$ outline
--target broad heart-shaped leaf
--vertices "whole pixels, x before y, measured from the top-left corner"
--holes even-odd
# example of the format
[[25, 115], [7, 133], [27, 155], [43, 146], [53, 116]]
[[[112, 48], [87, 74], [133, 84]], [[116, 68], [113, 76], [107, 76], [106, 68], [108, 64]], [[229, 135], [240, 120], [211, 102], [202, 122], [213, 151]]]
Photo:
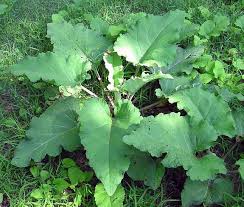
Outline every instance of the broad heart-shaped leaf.
[[79, 127], [77, 121], [77, 111], [79, 111], [79, 100], [72, 98], [67, 98], [62, 100], [57, 101], [54, 105], [50, 106], [39, 118], [34, 117], [31, 122], [29, 130], [26, 133], [27, 139], [23, 140], [17, 147], [12, 163], [13, 164], [19, 167], [24, 167], [28, 166], [31, 159], [37, 162], [41, 161], [46, 155], [55, 156], [59, 155], [62, 148], [69, 151], [73, 151], [77, 149], [81, 146], [79, 136]]
[[233, 190], [232, 182], [230, 180], [222, 178], [218, 178], [213, 181], [204, 181], [206, 182], [194, 181], [187, 179], [187, 180], [185, 184], [184, 189], [181, 194], [182, 202], [182, 206], [185, 207], [189, 207], [202, 204], [203, 203], [207, 206], [211, 206], [209, 205], [214, 204], [220, 203], [222, 202], [225, 194], [232, 194]]
[[242, 179], [244, 180], [244, 159], [239, 159], [236, 163], [236, 165], [239, 165], [239, 172], [240, 174]]
[[[198, 159], [195, 155], [195, 148], [194, 143], [192, 143], [191, 135], [189, 126], [186, 118], [179, 115], [180, 114], [173, 113], [165, 115], [160, 114], [155, 117], [147, 117], [142, 120], [138, 128], [132, 132], [128, 135], [124, 136], [123, 140], [126, 144], [131, 145], [143, 152], [149, 152], [153, 156], [160, 157], [164, 153], [168, 153], [162, 162], [165, 167], [174, 167], [183, 166], [185, 170], [188, 170], [188, 175], [194, 180], [206, 180], [214, 177], [218, 173], [226, 173], [224, 162], [214, 155], [210, 154], [205, 157]], [[216, 165], [212, 164], [216, 162]], [[206, 164], [203, 166], [200, 164]], [[210, 164], [207, 162], [209, 160]]]
[[101, 35], [95, 31], [88, 29], [81, 24], [77, 24], [73, 26], [71, 23], [64, 22], [60, 23], [52, 23], [48, 24], [47, 36], [51, 38], [51, 41], [54, 47], [54, 53], [64, 54], [67, 56], [73, 54], [79, 55], [80, 57], [85, 58], [89, 60], [93, 63], [97, 63], [101, 61], [103, 54], [108, 48], [111, 44], [111, 42]]
[[152, 74], [142, 73], [141, 77], [131, 77], [130, 79], [126, 80], [122, 86], [122, 90], [129, 92], [130, 94], [134, 94], [142, 87], [146, 84], [152, 81], [159, 79], [173, 79], [173, 77], [169, 74], [164, 74], [160, 71]]
[[176, 50], [177, 48], [176, 43], [179, 42], [180, 36], [180, 31], [184, 22], [185, 17], [186, 13], [182, 11], [176, 10], [168, 13], [163, 16], [156, 16], [150, 15], [144, 18], [140, 21], [126, 34], [120, 36], [115, 43], [114, 49], [120, 56], [124, 56], [128, 62], [135, 64], [133, 65], [155, 66], [162, 67], [167, 65], [173, 61], [176, 55]]
[[11, 67], [11, 72], [15, 75], [26, 75], [33, 83], [41, 79], [45, 81], [50, 81], [54, 80], [57, 85], [69, 86], [73, 86], [85, 80], [87, 76], [87, 72], [91, 69], [91, 65], [89, 61], [81, 58], [77, 55], [71, 55], [66, 57], [60, 54], [51, 53], [52, 52], [41, 53], [36, 57], [29, 57], [23, 60], [19, 63]]
[[209, 148], [217, 138], [220, 135], [225, 135], [231, 137], [235, 136], [235, 127], [233, 118], [231, 114], [231, 111], [227, 103], [219, 97], [217, 97], [212, 93], [204, 90], [200, 88], [193, 88], [189, 89], [183, 90], [177, 92], [169, 97], [169, 102], [173, 103], [177, 102], [178, 109], [184, 109], [190, 117], [190, 122], [193, 134], [192, 135], [192, 140], [197, 150], [203, 150]]
[[116, 54], [118, 53], [114, 53], [108, 54], [106, 52], [103, 58], [104, 62], [105, 62], [105, 66], [109, 73], [108, 76], [108, 80], [110, 83], [107, 88], [111, 91], [118, 90], [119, 86], [123, 83], [123, 79], [124, 75], [122, 61], [121, 57]]
[[108, 195], [103, 185], [101, 184], [97, 184], [95, 190], [95, 194], [94, 194], [96, 205], [99, 207], [123, 207], [123, 202], [125, 197], [125, 193], [124, 189], [121, 185], [119, 186], [118, 187], [113, 195], [111, 196]]
[[80, 112], [80, 124], [81, 122], [80, 134], [81, 142], [84, 146], [86, 150], [86, 154], [91, 167], [93, 167], [97, 177], [101, 180], [109, 196], [113, 195], [117, 187], [123, 178], [124, 172], [128, 170], [130, 164], [130, 160], [129, 156], [130, 152], [130, 147], [125, 144], [122, 140], [123, 136], [129, 133], [128, 129], [130, 125], [139, 123], [141, 119], [139, 110], [133, 106], [131, 102], [125, 100], [118, 108], [113, 119], [112, 118], [107, 104], [99, 99], [89, 99], [84, 104]]
[[155, 190], [159, 187], [163, 176], [165, 171], [165, 169], [161, 163], [152, 159], [148, 153], [141, 152], [137, 150], [134, 150], [134, 151], [129, 169], [128, 169], [127, 173], [133, 180], [144, 181], [144, 184]]
[[202, 55], [204, 51], [204, 47], [200, 46], [191, 48], [185, 49], [183, 49], [179, 47], [177, 49], [177, 53], [176, 57], [172, 63], [165, 67], [160, 68], [156, 68], [153, 70], [159, 70], [163, 72], [163, 73], [167, 73], [175, 75], [176, 74], [178, 75], [183, 73], [190, 74], [193, 68], [193, 63]]
[[232, 112], [233, 117], [235, 121], [236, 133], [236, 135], [244, 137], [244, 110], [241, 108], [239, 108]]

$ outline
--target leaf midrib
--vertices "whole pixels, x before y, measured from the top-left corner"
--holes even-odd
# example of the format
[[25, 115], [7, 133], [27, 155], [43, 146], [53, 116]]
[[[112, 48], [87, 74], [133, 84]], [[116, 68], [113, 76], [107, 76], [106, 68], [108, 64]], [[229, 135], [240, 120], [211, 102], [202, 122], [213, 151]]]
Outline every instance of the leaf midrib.
[[169, 26], [169, 24], [170, 24], [176, 19], [176, 15], [172, 20], [165, 25], [164, 26], [159, 32], [153, 40], [152, 43], [146, 50], [142, 57], [139, 59], [139, 63], [141, 63], [145, 58], [151, 49], [152, 48], [153, 48], [163, 32], [164, 32], [165, 28]]

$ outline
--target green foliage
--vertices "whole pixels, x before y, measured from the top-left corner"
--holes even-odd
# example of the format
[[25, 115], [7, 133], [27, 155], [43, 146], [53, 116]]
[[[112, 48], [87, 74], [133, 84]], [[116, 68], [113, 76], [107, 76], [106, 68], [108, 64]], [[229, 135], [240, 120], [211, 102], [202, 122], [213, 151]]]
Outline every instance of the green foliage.
[[165, 168], [161, 165], [159, 160], [154, 160], [148, 153], [144, 153], [139, 151], [135, 151], [133, 156], [132, 157], [131, 163], [127, 173], [133, 180], [144, 181], [144, 184], [155, 190], [159, 187], [163, 176], [165, 171]]
[[77, 120], [77, 113], [79, 110], [79, 100], [72, 98], [67, 98], [62, 100], [58, 101], [53, 105], [48, 108], [39, 118], [35, 117], [31, 120], [30, 128], [26, 134], [27, 138], [21, 142], [18, 146], [16, 150], [14, 158], [11, 163], [19, 167], [24, 167], [28, 166], [31, 159], [37, 162], [41, 161], [46, 155], [55, 156], [59, 155], [63, 146], [64, 150], [73, 151], [80, 147], [79, 136], [79, 130]]
[[92, 30], [88, 29], [81, 24], [78, 24], [74, 26], [71, 23], [63, 22], [61, 23], [52, 23], [48, 24], [47, 35], [50, 38], [54, 48], [54, 52], [60, 55], [61, 54], [67, 56], [73, 55], [77, 55], [81, 57], [94, 63], [100, 62], [102, 59], [102, 54], [107, 50], [111, 43], [105, 38], [98, 33]]
[[173, 61], [176, 56], [176, 50], [177, 48], [176, 43], [179, 42], [180, 36], [180, 30], [184, 24], [184, 20], [186, 13], [182, 11], [175, 11], [167, 13], [163, 16], [153, 16], [151, 15], [147, 16], [140, 21], [138, 23], [135, 27], [126, 34], [119, 37], [115, 43], [114, 49], [120, 56], [124, 56], [128, 62], [130, 62], [136, 65], [153, 66], [157, 66], [161, 67], [173, 62]]
[[241, 16], [236, 20], [235, 25], [239, 27], [243, 30], [244, 30], [244, 15]]
[[128, 80], [124, 81], [126, 82], [122, 85], [122, 90], [129, 92], [130, 94], [134, 94], [142, 87], [146, 84], [154, 80], [161, 79], [173, 79], [173, 77], [169, 74], [164, 74], [161, 72], [157, 72], [153, 74], [142, 73], [141, 77], [132, 77]]
[[[58, 173], [54, 174], [50, 171], [44, 170], [40, 165], [34, 166], [30, 169], [32, 174], [39, 182], [35, 189], [34, 188], [30, 194], [30, 200], [37, 205], [44, 205], [46, 199], [59, 199], [61, 200], [68, 199], [73, 201], [68, 204], [77, 207], [85, 203], [84, 200], [91, 194], [92, 188], [88, 183], [93, 176], [93, 172], [84, 172], [77, 166], [73, 160], [69, 158], [62, 159], [62, 164], [57, 171]], [[82, 181], [78, 181], [74, 183], [74, 179], [80, 178], [83, 177]], [[72, 171], [72, 176], [70, 176], [70, 171]], [[84, 175], [89, 175], [85, 179]], [[73, 169], [77, 169], [74, 171]]]
[[7, 10], [8, 9], [8, 5], [4, 4], [0, 4], [0, 15], [4, 14]]
[[107, 88], [111, 91], [118, 91], [119, 89], [119, 88], [123, 82], [124, 75], [122, 61], [121, 57], [116, 54], [118, 53], [112, 53], [110, 54], [105, 54], [103, 58], [105, 65], [105, 66], [109, 73], [108, 78], [109, 84]]
[[237, 165], [239, 165], [239, 171], [242, 179], [244, 180], [244, 159], [241, 159], [237, 161], [236, 164]]
[[189, 125], [186, 119], [178, 114], [172, 113], [168, 115], [159, 114], [155, 117], [150, 117], [144, 118], [139, 127], [129, 135], [123, 137], [125, 143], [133, 146], [141, 151], [145, 152], [149, 152], [152, 156], [159, 157], [164, 153], [168, 153], [162, 162], [165, 167], [174, 168], [179, 166], [183, 166], [185, 170], [189, 170], [187, 173], [191, 179], [196, 180], [206, 180], [214, 177], [216, 173], [221, 173], [226, 174], [226, 169], [223, 160], [211, 154], [199, 159], [194, 155], [197, 150], [194, 141], [194, 136], [191, 135]]
[[50, 81], [54, 80], [57, 85], [69, 86], [73, 86], [78, 84], [84, 81], [87, 77], [87, 73], [91, 68], [91, 64], [86, 59], [81, 59], [79, 55], [72, 55], [66, 57], [62, 55], [49, 52], [45, 54], [41, 53], [36, 57], [30, 57], [24, 60], [20, 64], [12, 66], [12, 73], [16, 75], [26, 75], [31, 81], [35, 82], [41, 79], [45, 81]]
[[109, 196], [106, 191], [103, 185], [102, 184], [98, 184], [96, 187], [94, 197], [95, 195], [95, 200], [98, 207], [123, 207], [123, 203], [125, 195], [125, 192], [122, 186], [119, 186], [112, 196]]
[[182, 192], [182, 206], [185, 207], [189, 207], [193, 205], [199, 205], [203, 203], [208, 206], [212, 204], [216, 204], [217, 203], [222, 202], [225, 194], [231, 194], [233, 190], [232, 182], [230, 180], [222, 178], [219, 178], [212, 181], [207, 181], [203, 182], [197, 181], [192, 181], [189, 179], [186, 181], [184, 189]]
[[139, 123], [141, 119], [139, 111], [128, 101], [124, 101], [119, 108], [118, 108], [114, 118], [111, 117], [108, 105], [104, 101], [97, 99], [90, 99], [84, 103], [79, 114], [80, 114], [81, 131], [80, 132], [81, 142], [84, 146], [87, 152], [87, 156], [90, 164], [93, 168], [97, 176], [102, 182], [109, 196], [112, 196], [123, 178], [124, 173], [128, 170], [130, 163], [129, 155], [130, 153], [130, 149], [122, 140], [123, 136], [128, 133], [128, 129], [131, 125]]
[[[16, 75], [26, 75], [32, 82], [43, 81], [59, 86], [60, 96], [71, 96], [67, 98], [55, 96], [58, 100], [38, 118], [33, 118], [24, 140], [18, 145], [12, 163], [20, 167], [27, 167], [31, 161], [40, 162], [46, 155], [57, 156], [62, 150], [73, 151], [83, 146], [90, 165], [93, 169], [97, 178], [103, 183], [96, 185], [95, 198], [97, 206], [123, 206], [125, 191], [121, 185], [125, 172], [134, 180], [142, 181], [154, 191], [158, 188], [164, 175], [165, 168], [183, 167], [188, 177], [182, 196], [183, 206], [205, 203], [206, 205], [222, 202], [224, 193], [233, 193], [231, 184], [228, 179], [219, 178], [219, 173], [228, 175], [225, 161], [216, 155], [213, 149], [218, 138], [223, 135], [231, 138], [236, 135], [243, 136], [242, 115], [237, 111], [231, 111], [230, 99], [242, 100], [241, 94], [236, 94], [224, 85], [232, 85], [238, 91], [241, 87], [241, 74], [230, 75], [226, 66], [229, 60], [237, 71], [243, 71], [242, 60], [233, 49], [233, 57], [223, 62], [217, 53], [211, 54], [208, 47], [210, 38], [219, 36], [230, 27], [230, 18], [219, 14], [212, 17], [207, 8], [199, 8], [206, 20], [200, 27], [189, 20], [193, 19], [190, 14], [179, 10], [171, 11], [160, 17], [143, 13], [133, 14], [124, 17], [116, 24], [110, 24], [104, 19], [85, 14], [86, 22], [82, 23], [77, 19], [68, 21], [67, 12], [63, 11], [52, 16], [52, 23], [48, 23], [47, 34], [53, 45], [53, 51], [30, 57], [13, 66], [11, 72]], [[53, 178], [48, 171], [32, 167], [31, 172], [34, 177], [40, 177], [41, 185], [31, 193], [32, 198], [39, 199], [52, 195], [53, 187], [58, 194], [70, 188], [76, 195], [74, 203], [81, 205], [81, 187], [92, 179], [94, 173], [82, 171], [73, 160], [67, 158], [62, 161], [64, 176]], [[156, 95], [162, 99], [161, 103], [167, 103], [170, 109], [170, 114], [158, 113], [143, 117], [145, 108], [154, 106], [154, 104], [141, 108], [139, 93], [147, 99], [147, 94], [153, 92], [159, 81], [161, 89], [156, 89]], [[99, 91], [95, 90], [95, 77], [100, 84]], [[236, 164], [242, 169], [242, 164], [239, 160]], [[171, 110], [173, 104], [177, 105], [177, 109]], [[238, 19], [235, 26], [241, 27]], [[87, 92], [86, 97], [81, 91]]]
[[208, 20], [203, 23], [200, 28], [199, 33], [201, 35], [205, 37], [206, 38], [215, 37], [219, 36], [221, 32], [225, 31], [230, 23], [229, 18], [225, 16], [221, 15], [215, 15], [213, 19], [214, 20]]
[[244, 137], [244, 110], [241, 108], [239, 108], [235, 110], [232, 113], [233, 117], [235, 121], [235, 124], [237, 135]]
[[[193, 136], [193, 142], [195, 147], [199, 150], [203, 150], [210, 147], [219, 135], [225, 135], [231, 137], [235, 136], [235, 126], [231, 111], [227, 103], [223, 101], [220, 97], [217, 97], [213, 94], [209, 92], [199, 88], [191, 88], [193, 89], [188, 89], [177, 92], [169, 97], [170, 104], [177, 102], [178, 109], [183, 109], [187, 112], [190, 117], [190, 124], [192, 128]], [[222, 122], [223, 117], [225, 117], [225, 121]]]
[[196, 47], [186, 49], [178, 48], [177, 49], [176, 57], [173, 62], [166, 67], [163, 67], [159, 69], [164, 73], [168, 73], [173, 74], [175, 75], [184, 73], [189, 74], [192, 72], [193, 67], [193, 63], [202, 55], [204, 51], [204, 47], [200, 46]]

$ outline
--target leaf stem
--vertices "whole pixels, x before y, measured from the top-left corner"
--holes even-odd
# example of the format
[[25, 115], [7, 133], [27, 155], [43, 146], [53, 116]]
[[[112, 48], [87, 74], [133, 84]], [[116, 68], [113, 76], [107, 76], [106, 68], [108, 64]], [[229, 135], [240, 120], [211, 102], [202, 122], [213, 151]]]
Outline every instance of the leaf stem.
[[236, 148], [240, 141], [240, 139], [237, 135], [236, 140], [235, 144], [229, 149], [229, 150], [225, 155], [223, 158], [225, 160], [232, 151]]
[[81, 85], [80, 84], [80, 88], [84, 91], [88, 93], [90, 95], [97, 98], [99, 97], [94, 93], [88, 89]]
[[105, 87], [101, 77], [97, 70], [98, 69], [94, 69], [94, 71], [98, 80], [106, 95], [108, 100], [109, 101], [111, 106], [113, 107], [111, 108], [115, 108], [115, 105], [112, 98], [111, 97]]
[[151, 104], [141, 108], [140, 110], [141, 112], [146, 111], [149, 109], [150, 109], [158, 105], [163, 104], [164, 105], [165, 104], [164, 100], [160, 100]]

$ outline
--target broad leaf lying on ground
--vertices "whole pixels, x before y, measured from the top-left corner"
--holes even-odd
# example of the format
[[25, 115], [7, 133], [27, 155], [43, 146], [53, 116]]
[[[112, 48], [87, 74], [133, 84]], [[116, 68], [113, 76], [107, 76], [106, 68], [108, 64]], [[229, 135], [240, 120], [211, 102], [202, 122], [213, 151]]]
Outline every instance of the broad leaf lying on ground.
[[162, 162], [165, 167], [174, 168], [179, 166], [183, 166], [185, 170], [188, 170], [187, 174], [193, 179], [200, 180], [206, 180], [214, 177], [218, 173], [226, 174], [226, 169], [222, 160], [214, 155], [210, 154], [204, 157], [199, 159], [195, 156], [196, 148], [192, 142], [190, 130], [188, 123], [186, 118], [179, 115], [180, 114], [173, 113], [165, 115], [160, 114], [155, 117], [148, 117], [144, 118], [138, 128], [129, 135], [124, 136], [123, 140], [126, 144], [131, 145], [140, 150], [144, 152], [149, 152], [152, 156], [159, 157], [164, 153], [168, 153]]
[[[192, 132], [192, 143], [194, 143], [196, 149], [200, 151], [209, 148], [217, 138], [220, 135], [225, 135], [231, 137], [235, 136], [235, 126], [231, 111], [227, 103], [220, 98], [211, 93], [200, 88], [192, 88], [190, 89], [182, 90], [177, 92], [169, 97], [169, 102], [172, 103], [178, 102], [177, 103], [178, 108], [185, 110], [190, 117], [190, 121]], [[225, 119], [222, 118], [225, 117]]]
[[131, 77], [130, 79], [126, 80], [122, 86], [122, 90], [129, 92], [130, 94], [134, 94], [142, 87], [146, 84], [154, 80], [161, 79], [173, 79], [173, 77], [169, 74], [164, 74], [161, 72], [157, 72], [153, 74], [142, 73], [141, 77]]
[[103, 185], [102, 184], [98, 184], [95, 189], [95, 194], [94, 194], [96, 205], [99, 207], [123, 207], [123, 203], [125, 196], [125, 192], [122, 186], [118, 186], [118, 187], [113, 195], [111, 196], [108, 195]]
[[90, 62], [86, 60], [81, 58], [77, 55], [72, 55], [66, 57], [62, 55], [49, 52], [45, 53], [41, 53], [36, 57], [29, 57], [23, 60], [18, 64], [12, 66], [11, 71], [14, 75], [26, 75], [33, 83], [41, 79], [45, 81], [52, 81], [54, 80], [57, 85], [73, 86], [84, 81], [87, 77], [87, 73], [91, 68]]
[[209, 206], [212, 204], [216, 204], [222, 202], [225, 194], [230, 194], [233, 192], [233, 188], [232, 183], [230, 180], [222, 178], [218, 178], [218, 179], [211, 181], [199, 182], [201, 181], [193, 181], [189, 179], [188, 178], [186, 182], [184, 188], [181, 195], [182, 201], [182, 206], [185, 207], [190, 207], [194, 205], [199, 205], [203, 203], [207, 206]]
[[79, 111], [79, 100], [72, 98], [66, 98], [57, 102], [46, 110], [39, 118], [34, 117], [31, 122], [30, 127], [26, 134], [27, 138], [20, 143], [17, 148], [12, 163], [13, 164], [19, 167], [27, 167], [32, 158], [35, 162], [39, 162], [47, 155], [52, 156], [56, 156], [60, 154], [62, 148], [69, 151], [73, 151], [81, 147], [79, 135], [79, 127], [77, 121], [77, 111]]
[[163, 16], [156, 16], [150, 15], [144, 18], [140, 21], [126, 34], [120, 36], [115, 43], [114, 49], [120, 56], [124, 56], [128, 62], [135, 64], [133, 65], [155, 66], [162, 67], [172, 63], [175, 58], [177, 48], [176, 43], [179, 42], [180, 36], [180, 31], [184, 22], [186, 14], [185, 12], [177, 10], [168, 13]]
[[160, 162], [161, 161], [156, 161], [150, 157], [151, 156], [147, 153], [141, 152], [137, 150], [134, 150], [134, 154], [132, 157], [131, 163], [127, 173], [133, 180], [142, 181], [144, 181], [144, 184], [150, 187], [154, 190], [156, 190], [160, 185], [162, 178], [164, 174], [165, 170], [163, 166]]
[[119, 89], [119, 88], [123, 82], [124, 75], [122, 61], [121, 57], [116, 54], [118, 53], [114, 53], [108, 54], [106, 53], [103, 58], [105, 65], [105, 66], [109, 73], [108, 76], [108, 80], [110, 84], [109, 84], [107, 88], [111, 91], [118, 91]]
[[241, 176], [241, 177], [244, 181], [244, 159], [241, 159], [237, 161], [236, 164], [237, 165], [239, 166], [239, 172]]
[[236, 135], [244, 137], [244, 109], [240, 108], [232, 112], [233, 117], [235, 121], [236, 133]]
[[198, 46], [200, 47], [195, 47], [187, 49], [183, 49], [179, 47], [177, 49], [177, 53], [176, 57], [172, 63], [165, 67], [159, 68], [154, 69], [156, 70], [160, 70], [164, 73], [175, 74], [184, 74], [182, 73], [190, 74], [193, 68], [193, 64], [195, 60], [199, 58], [203, 53], [204, 51], [204, 47]]
[[109, 196], [112, 196], [123, 178], [124, 174], [128, 169], [130, 164], [130, 160], [129, 156], [130, 152], [130, 147], [125, 144], [122, 140], [122, 137], [128, 133], [128, 126], [135, 124], [139, 124], [141, 119], [139, 110], [133, 106], [131, 102], [125, 100], [118, 109], [113, 119], [111, 116], [108, 105], [103, 101], [99, 99], [90, 99], [85, 102], [80, 111], [80, 121], [81, 125], [80, 134], [81, 142], [84, 146], [86, 150], [86, 154], [90, 164], [93, 168], [97, 176], [103, 184]]
[[88, 29], [81, 24], [73, 25], [70, 23], [64, 22], [62, 23], [52, 23], [48, 24], [47, 36], [50, 37], [54, 47], [54, 52], [59, 54], [63, 54], [68, 56], [73, 54], [78, 55], [83, 58], [89, 59], [92, 63], [97, 63], [101, 61], [104, 53], [108, 48], [111, 44], [111, 42], [102, 36], [98, 33], [92, 30]]

